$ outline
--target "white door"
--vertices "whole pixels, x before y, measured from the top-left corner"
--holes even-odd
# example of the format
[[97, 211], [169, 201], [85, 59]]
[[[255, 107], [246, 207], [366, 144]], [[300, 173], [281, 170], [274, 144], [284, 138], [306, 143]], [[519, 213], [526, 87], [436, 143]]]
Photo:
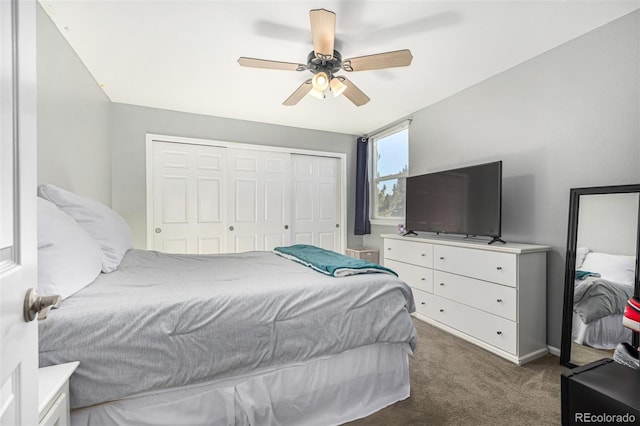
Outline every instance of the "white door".
[[225, 183], [226, 149], [221, 147], [154, 141], [152, 145], [152, 167], [153, 219], [150, 231], [153, 235], [152, 249], [164, 252], [201, 254], [222, 253], [226, 251], [225, 209], [226, 189]]
[[228, 148], [228, 218], [228, 252], [242, 252], [258, 250], [272, 250], [275, 246], [289, 245], [290, 195], [290, 154], [286, 153], [234, 148]]
[[[37, 380], [38, 358], [37, 325], [36, 321], [26, 322], [23, 317], [23, 306], [26, 290], [37, 287], [37, 227], [36, 204], [36, 139], [35, 18], [35, 1], [11, 1], [1, 0], [0, 5], [0, 157], [0, 375], [0, 425], [37, 425], [38, 385]], [[14, 69], [19, 70], [18, 75], [14, 75]]]
[[294, 185], [292, 211], [292, 243], [310, 244], [341, 253], [343, 251], [341, 235], [342, 231], [340, 199], [340, 162], [338, 158], [303, 155], [292, 155], [293, 185]]

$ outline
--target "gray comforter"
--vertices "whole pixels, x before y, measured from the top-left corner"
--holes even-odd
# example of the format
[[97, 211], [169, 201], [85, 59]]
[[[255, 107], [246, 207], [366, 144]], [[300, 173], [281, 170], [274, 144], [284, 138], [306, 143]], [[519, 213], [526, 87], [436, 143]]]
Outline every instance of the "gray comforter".
[[633, 294], [633, 287], [631, 286], [606, 280], [598, 277], [589, 277], [581, 281], [577, 281], [574, 290], [574, 312], [576, 312], [584, 323], [589, 323], [609, 315], [618, 315], [623, 313], [627, 301]]
[[77, 360], [80, 366], [70, 380], [72, 409], [122, 398], [149, 390], [173, 387], [301, 361], [379, 342], [405, 342], [416, 348], [416, 332], [408, 313], [415, 310], [410, 288], [394, 276], [387, 274], [367, 274], [338, 278], [330, 277], [269, 252], [256, 252], [222, 255], [173, 255], [141, 250], [129, 250], [117, 271], [101, 275], [91, 284], [67, 299], [43, 321], [39, 323], [40, 367]]

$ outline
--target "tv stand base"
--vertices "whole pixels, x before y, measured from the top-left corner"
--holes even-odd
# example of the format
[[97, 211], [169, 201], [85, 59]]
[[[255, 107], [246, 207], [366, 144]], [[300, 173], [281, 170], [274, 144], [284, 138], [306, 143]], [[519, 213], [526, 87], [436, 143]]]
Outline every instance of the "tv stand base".
[[498, 237], [493, 237], [491, 241], [487, 243], [490, 244], [488, 245], [498, 242], [502, 242], [500, 243], [506, 244], [506, 242], [500, 238]]

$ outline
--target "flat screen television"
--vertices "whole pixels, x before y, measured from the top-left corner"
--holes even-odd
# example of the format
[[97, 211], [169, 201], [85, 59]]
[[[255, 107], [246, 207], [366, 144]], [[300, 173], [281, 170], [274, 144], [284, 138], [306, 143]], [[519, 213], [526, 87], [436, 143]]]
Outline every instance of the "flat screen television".
[[434, 232], [438, 234], [459, 234], [469, 236], [485, 236], [493, 238], [490, 243], [501, 240], [502, 161], [488, 163], [409, 177], [406, 182], [406, 229], [415, 232]]

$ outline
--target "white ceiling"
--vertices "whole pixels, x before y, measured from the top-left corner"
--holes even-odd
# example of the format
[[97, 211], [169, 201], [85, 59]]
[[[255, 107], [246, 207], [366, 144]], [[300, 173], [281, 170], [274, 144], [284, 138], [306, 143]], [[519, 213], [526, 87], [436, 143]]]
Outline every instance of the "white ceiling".
[[[111, 101], [216, 116], [352, 134], [367, 134], [639, 8], [640, 1], [591, 1], [587, 0], [517, 1], [277, 1], [39, 0], [44, 8], [105, 92]], [[343, 97], [320, 100], [307, 96], [295, 106], [287, 107], [281, 104], [311, 74], [307, 71], [281, 71], [241, 67], [237, 62], [239, 56], [304, 63], [312, 47], [308, 11], [315, 8], [324, 8], [336, 12], [336, 48], [346, 58], [409, 48], [414, 58], [410, 67], [349, 73], [348, 78], [372, 99], [367, 105], [356, 107]]]

